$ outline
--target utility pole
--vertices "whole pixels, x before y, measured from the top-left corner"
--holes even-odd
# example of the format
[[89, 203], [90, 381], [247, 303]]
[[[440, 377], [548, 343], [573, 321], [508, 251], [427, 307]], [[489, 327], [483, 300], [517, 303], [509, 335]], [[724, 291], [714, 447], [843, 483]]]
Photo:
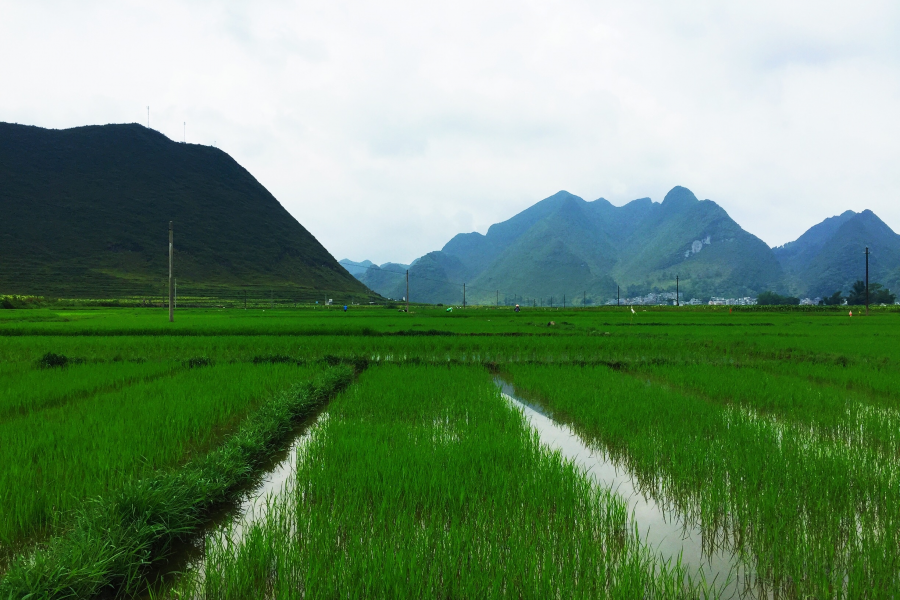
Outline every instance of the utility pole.
[[867, 245], [865, 249], [866, 263], [866, 316], [869, 316], [869, 260], [868, 262], [869, 254], [869, 250]]
[[617, 305], [618, 307], [620, 303], [619, 300], [620, 293], [619, 291], [619, 287], [617, 284]]
[[496, 295], [496, 306], [499, 307], [499, 290], [497, 290]]
[[169, 226], [169, 321], [174, 322], [174, 290], [173, 283], [174, 285], [173, 276], [173, 221], [169, 221]]
[[563, 307], [565, 310], [566, 303], [566, 299], [564, 294], [563, 299]]
[[467, 307], [466, 306], [466, 283], [463, 284], [464, 291], [464, 295], [463, 300], [464, 300], [463, 304], [463, 308]]
[[406, 311], [408, 315], [409, 313], [409, 271], [407, 268], [406, 273]]
[[676, 275], [676, 306], [680, 306], [679, 293], [679, 277], [680, 276]]
[[150, 127], [150, 116], [149, 111], [150, 107], [148, 105], [147, 107], [147, 124], [148, 130]]

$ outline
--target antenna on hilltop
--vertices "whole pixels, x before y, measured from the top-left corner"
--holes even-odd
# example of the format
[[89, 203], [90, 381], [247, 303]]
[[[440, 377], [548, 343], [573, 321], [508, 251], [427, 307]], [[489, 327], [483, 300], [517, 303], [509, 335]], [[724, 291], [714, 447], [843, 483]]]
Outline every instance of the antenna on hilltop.
[[150, 108], [148, 105], [147, 107], [147, 124], [148, 130], [150, 127], [150, 114], [149, 110]]

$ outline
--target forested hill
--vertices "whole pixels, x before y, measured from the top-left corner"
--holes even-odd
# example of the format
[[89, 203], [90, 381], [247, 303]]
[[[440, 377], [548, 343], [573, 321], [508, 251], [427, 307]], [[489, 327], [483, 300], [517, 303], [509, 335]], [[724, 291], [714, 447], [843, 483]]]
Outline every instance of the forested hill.
[[176, 275], [180, 286], [286, 286], [310, 292], [316, 290], [365, 294], [369, 291], [336, 262], [326, 249], [248, 172], [226, 153], [214, 147], [174, 142], [158, 132], [136, 124], [79, 127], [60, 131], [0, 122], [0, 281], [0, 293], [114, 297], [126, 291], [156, 293], [167, 279], [168, 221], [175, 223]]

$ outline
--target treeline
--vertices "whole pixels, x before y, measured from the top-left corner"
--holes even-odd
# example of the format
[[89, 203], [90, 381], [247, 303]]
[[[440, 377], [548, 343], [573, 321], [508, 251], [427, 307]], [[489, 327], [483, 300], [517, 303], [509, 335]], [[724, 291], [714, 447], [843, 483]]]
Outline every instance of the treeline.
[[[841, 290], [836, 291], [830, 296], [821, 299], [818, 304], [828, 306], [845, 304], [852, 305], [863, 305], [867, 304], [866, 285], [864, 281], [858, 280], [853, 285], [849, 293], [845, 295]], [[879, 283], [871, 283], [868, 290], [868, 304], [894, 304], [896, 300], [896, 295]], [[772, 291], [767, 291], [759, 294], [756, 305], [799, 305], [801, 299], [790, 296], [784, 296]]]

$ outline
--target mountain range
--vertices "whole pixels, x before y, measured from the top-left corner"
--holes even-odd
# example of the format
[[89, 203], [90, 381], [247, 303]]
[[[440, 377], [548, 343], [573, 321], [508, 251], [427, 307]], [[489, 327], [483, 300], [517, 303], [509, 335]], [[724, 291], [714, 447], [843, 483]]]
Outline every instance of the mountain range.
[[106, 298], [130, 294], [158, 293], [167, 287], [168, 221], [174, 221], [176, 275], [180, 289], [199, 289], [214, 286], [264, 288], [268, 298], [270, 287], [294, 290], [295, 296], [322, 298], [322, 291], [362, 297], [371, 294], [246, 170], [224, 151], [213, 147], [175, 142], [158, 132], [136, 124], [95, 126], [56, 130], [0, 122], [0, 274], [0, 293]]
[[773, 249], [740, 227], [715, 201], [697, 199], [689, 189], [675, 186], [660, 203], [643, 197], [618, 208], [603, 198], [589, 202], [562, 190], [482, 233], [458, 233], [441, 248], [407, 264], [337, 261], [249, 172], [218, 148], [174, 142], [158, 132], [136, 124], [92, 126], [58, 130], [0, 122], [0, 293], [106, 298], [163, 293], [167, 282], [168, 222], [174, 220], [176, 271], [179, 287], [197, 293], [218, 289], [288, 290], [288, 297], [300, 299], [331, 297], [360, 300], [374, 292], [396, 299], [406, 296], [406, 271], [413, 301], [452, 303], [469, 303], [515, 302], [597, 304], [616, 297], [675, 291], [676, 279], [683, 297], [752, 296], [767, 290], [800, 296], [822, 296], [849, 289], [853, 282], [864, 277], [864, 248], [870, 249], [870, 278], [896, 290], [900, 287], [900, 237], [869, 210], [842, 213], [813, 227], [795, 241]]
[[721, 206], [710, 200], [698, 200], [688, 188], [674, 187], [659, 204], [643, 197], [618, 208], [603, 198], [589, 202], [562, 190], [505, 221], [491, 226], [486, 233], [462, 233], [453, 237], [441, 250], [428, 253], [407, 265], [388, 263], [381, 265], [344, 259], [341, 263], [372, 290], [391, 298], [405, 297], [405, 271], [409, 269], [410, 297], [416, 301], [459, 304], [463, 301], [463, 282], [467, 303], [517, 302], [539, 303], [600, 304], [612, 298], [675, 291], [676, 285], [684, 298], [735, 297], [753, 296], [768, 290], [801, 296], [821, 296], [841, 290], [846, 292], [855, 280], [864, 277], [864, 246], [870, 246], [870, 279], [891, 286], [900, 286], [900, 238], [871, 211], [849, 211], [815, 226], [796, 241], [774, 249], [740, 227]]

